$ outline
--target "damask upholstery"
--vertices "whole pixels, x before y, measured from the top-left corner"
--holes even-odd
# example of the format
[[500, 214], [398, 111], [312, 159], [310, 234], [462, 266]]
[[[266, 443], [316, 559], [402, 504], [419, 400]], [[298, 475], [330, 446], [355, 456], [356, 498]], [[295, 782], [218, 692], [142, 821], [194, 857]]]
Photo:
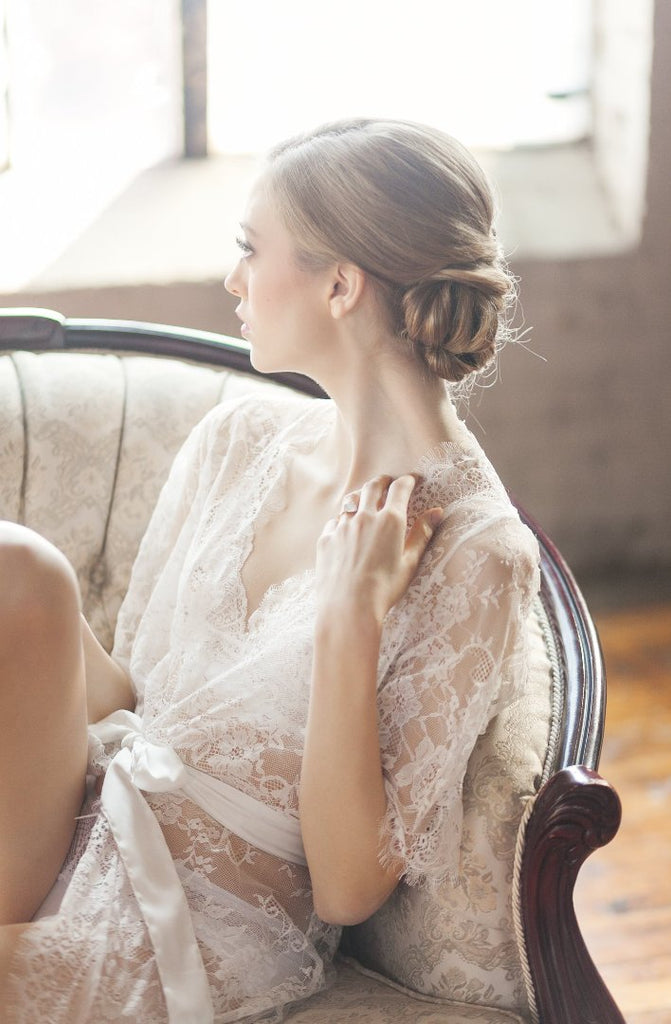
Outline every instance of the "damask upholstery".
[[[84, 611], [103, 644], [110, 649], [116, 619], [137, 547], [173, 456], [192, 426], [217, 402], [253, 389], [262, 401], [266, 389], [280, 386], [245, 375], [161, 358], [73, 353], [37, 354], [19, 351], [0, 357], [0, 517], [20, 521], [44, 534], [65, 552], [76, 569], [82, 589]], [[464, 791], [465, 813], [460, 886], [445, 885], [438, 896], [402, 885], [379, 912], [365, 924], [346, 931], [342, 950], [360, 963], [342, 960], [334, 988], [296, 1008], [288, 1019], [295, 1022], [451, 1022], [481, 1021], [492, 1024], [532, 1020], [523, 970], [524, 952], [516, 935], [512, 896], [516, 845], [523, 808], [542, 782], [551, 728], [552, 674], [544, 617], [539, 605], [533, 627], [533, 669], [525, 695], [491, 723], [471, 757]], [[420, 1000], [408, 988], [426, 996]]]
[[511, 1024], [525, 1024], [526, 1018], [509, 1011], [456, 1000], [440, 1001], [427, 996], [421, 997], [408, 989], [383, 979], [349, 958], [341, 958], [338, 962], [338, 974], [335, 986], [313, 997], [289, 1015], [290, 1024], [416, 1024]]
[[262, 389], [273, 386], [232, 373], [222, 372], [169, 360], [129, 356], [16, 352], [0, 358], [0, 517], [20, 521], [49, 538], [65, 552], [78, 573], [84, 612], [105, 648], [111, 649], [117, 613], [127, 586], [136, 551], [173, 458], [191, 428], [216, 402], [251, 388]]

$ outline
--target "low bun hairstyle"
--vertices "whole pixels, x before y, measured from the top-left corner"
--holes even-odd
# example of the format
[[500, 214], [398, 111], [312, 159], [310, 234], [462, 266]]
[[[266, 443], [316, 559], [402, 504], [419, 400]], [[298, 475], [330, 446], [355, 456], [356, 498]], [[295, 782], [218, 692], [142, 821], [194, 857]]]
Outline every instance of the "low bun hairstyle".
[[502, 315], [506, 307], [511, 284], [506, 272], [497, 268], [482, 266], [473, 270], [451, 268], [407, 288], [401, 297], [405, 334], [414, 345], [429, 368], [439, 376], [456, 383], [469, 374], [486, 368], [494, 357], [503, 333]]
[[329, 124], [276, 146], [268, 156], [266, 181], [286, 225], [296, 240], [298, 263], [307, 268], [319, 268], [340, 260], [355, 263], [375, 281], [393, 332], [413, 345], [422, 362], [435, 374], [455, 383], [489, 366], [507, 333], [506, 312], [514, 296], [514, 280], [508, 273], [492, 227], [494, 208], [491, 191], [485, 175], [469, 151], [448, 135], [428, 127], [402, 121], [357, 119]]

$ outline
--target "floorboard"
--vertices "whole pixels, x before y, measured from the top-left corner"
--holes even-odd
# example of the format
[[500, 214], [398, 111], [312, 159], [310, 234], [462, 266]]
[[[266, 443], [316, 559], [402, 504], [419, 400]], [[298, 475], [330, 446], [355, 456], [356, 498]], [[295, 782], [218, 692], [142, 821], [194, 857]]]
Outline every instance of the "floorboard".
[[603, 647], [608, 677], [608, 705], [605, 742], [600, 767], [601, 774], [614, 785], [623, 802], [622, 827], [610, 845], [596, 852], [582, 868], [576, 889], [576, 909], [588, 947], [628, 1024], [671, 1024], [671, 603], [657, 607], [607, 612], [595, 615]]

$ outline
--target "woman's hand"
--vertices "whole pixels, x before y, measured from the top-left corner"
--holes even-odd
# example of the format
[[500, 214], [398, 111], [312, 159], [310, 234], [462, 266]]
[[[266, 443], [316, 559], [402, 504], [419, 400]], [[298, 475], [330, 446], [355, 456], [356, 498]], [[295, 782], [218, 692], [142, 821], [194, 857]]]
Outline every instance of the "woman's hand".
[[366, 608], [380, 624], [391, 607], [399, 600], [412, 580], [432, 536], [444, 516], [441, 508], [430, 508], [418, 516], [412, 527], [408, 531], [408, 504], [417, 479], [411, 474], [394, 479], [389, 476], [379, 476], [367, 482], [358, 494], [348, 495], [340, 516], [327, 522], [317, 546], [316, 572], [318, 613], [346, 608], [355, 610]]

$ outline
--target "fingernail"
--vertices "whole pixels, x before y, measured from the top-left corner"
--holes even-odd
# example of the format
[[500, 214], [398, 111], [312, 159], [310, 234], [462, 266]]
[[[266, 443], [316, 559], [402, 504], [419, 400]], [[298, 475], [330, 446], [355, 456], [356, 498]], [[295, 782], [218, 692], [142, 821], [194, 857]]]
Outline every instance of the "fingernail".
[[442, 522], [444, 515], [442, 509], [434, 509], [427, 515], [422, 524], [423, 531], [426, 537], [430, 539], [438, 525]]
[[442, 508], [438, 508], [433, 510], [429, 513], [428, 520], [430, 525], [434, 530], [443, 520], [444, 516], [444, 512]]

